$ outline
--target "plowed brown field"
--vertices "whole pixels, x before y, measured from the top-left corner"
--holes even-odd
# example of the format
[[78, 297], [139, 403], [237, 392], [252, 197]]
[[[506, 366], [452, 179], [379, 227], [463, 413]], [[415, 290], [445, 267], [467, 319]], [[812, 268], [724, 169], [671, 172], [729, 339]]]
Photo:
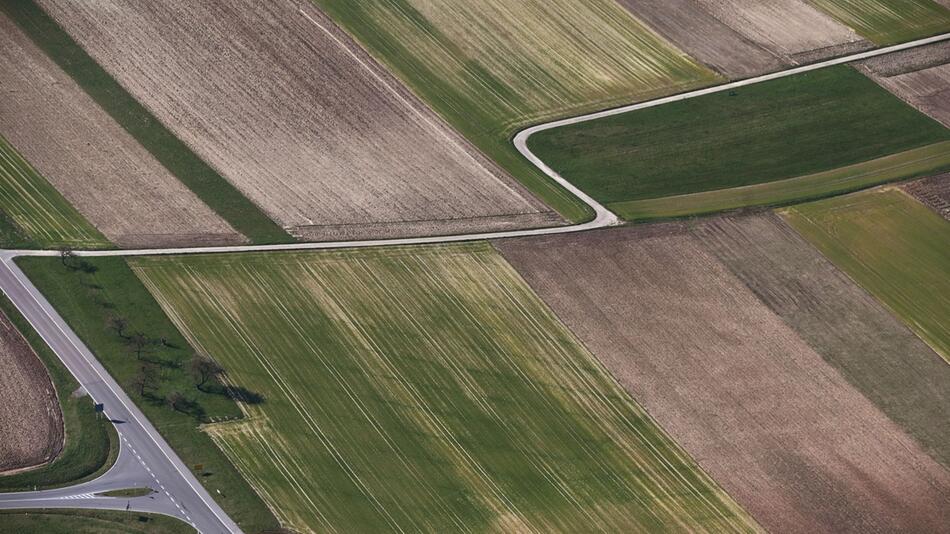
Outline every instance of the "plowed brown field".
[[23, 337], [4, 315], [0, 312], [0, 437], [0, 473], [15, 471], [44, 464], [57, 456], [63, 447], [64, 434], [62, 417], [56, 393], [44, 366]]
[[880, 85], [922, 112], [927, 114], [950, 128], [950, 41], [933, 45], [909, 50], [872, 59], [861, 63], [861, 69]]
[[244, 239], [175, 178], [117, 124], [7, 18], [0, 14], [0, 91], [4, 96], [0, 101], [0, 133], [87, 219], [112, 241], [121, 246], [152, 246], [209, 243], [240, 243]]
[[950, 173], [947, 173], [930, 177], [915, 181], [901, 187], [915, 198], [935, 211], [945, 219], [950, 221]]
[[266, 212], [295, 235], [309, 239], [449, 233], [551, 224], [559, 219], [443, 123], [309, 2], [240, 0], [231, 2], [84, 2], [41, 0], [41, 4], [95, 59], [181, 139]]
[[748, 39], [715, 17], [695, 0], [618, 0], [636, 17], [691, 56], [730, 78], [740, 78], [751, 77], [760, 73], [779, 69], [784, 64], [779, 58], [756, 43]]
[[[790, 63], [803, 63], [872, 47], [870, 43], [862, 39], [852, 30], [841, 24], [803, 0], [696, 0], [697, 3], [722, 22], [746, 38]], [[673, 16], [689, 16], [688, 12], [684, 12]]]
[[679, 224], [507, 241], [495, 244], [531, 285], [645, 408], [723, 487], [769, 531], [786, 532], [938, 531], [949, 523], [950, 473], [929, 455], [903, 429], [885, 415], [718, 259], [697, 236]]

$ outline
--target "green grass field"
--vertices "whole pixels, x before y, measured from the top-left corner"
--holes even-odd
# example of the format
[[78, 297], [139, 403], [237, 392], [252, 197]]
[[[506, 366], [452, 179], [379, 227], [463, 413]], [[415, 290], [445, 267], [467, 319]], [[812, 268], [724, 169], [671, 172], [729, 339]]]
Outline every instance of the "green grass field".
[[[907, 105], [853, 69], [839, 66], [766, 82], [728, 92], [719, 93], [541, 132], [529, 138], [530, 149], [566, 178], [605, 204], [614, 204], [760, 184], [822, 172], [950, 139], [950, 131]], [[760, 198], [756, 202], [770, 203], [770, 197]], [[788, 195], [777, 195], [783, 201], [789, 201]]]
[[608, 208], [621, 217], [630, 221], [642, 221], [672, 218], [717, 212], [752, 206], [781, 205], [822, 198], [849, 192], [892, 181], [936, 174], [950, 169], [950, 140], [937, 143], [864, 162], [814, 174], [759, 184], [652, 199], [630, 201], [606, 204]]
[[0, 511], [0, 534], [23, 534], [31, 532], [49, 534], [178, 534], [195, 533], [195, 530], [185, 523], [173, 518], [159, 515], [131, 513], [112, 511], [74, 510], [32, 510], [30, 511]]
[[38, 246], [44, 248], [67, 246], [78, 248], [102, 248], [110, 246], [108, 240], [79, 214], [46, 179], [37, 173], [4, 138], [0, 135], [0, 210], [6, 223], [7, 231], [0, 231], [0, 246], [9, 248]]
[[[17, 260], [18, 264], [52, 304], [175, 450], [187, 465], [204, 464], [204, 470], [199, 479], [222, 507], [247, 533], [276, 528], [276, 520], [263, 503], [207, 435], [198, 426], [205, 421], [240, 418], [242, 412], [230, 397], [218, 393], [199, 391], [188, 371], [188, 362], [194, 351], [164, 313], [122, 258], [89, 258], [81, 268], [67, 268], [56, 258], [23, 257]], [[156, 368], [157, 382], [142, 395], [135, 382], [143, 363]], [[178, 391], [192, 404], [184, 404], [181, 411], [170, 408], [166, 401], [168, 394]], [[148, 342], [140, 358], [129, 341], [140, 331]], [[127, 321], [122, 336], [113, 327], [115, 317]]]
[[812, 3], [826, 11], [844, 24], [853, 28], [863, 36], [879, 45], [889, 45], [950, 31], [950, 10], [931, 0], [812, 0]]
[[215, 440], [272, 506], [285, 526], [298, 531], [567, 531], [750, 530], [750, 521], [641, 410], [488, 244], [319, 253], [135, 258], [130, 264], [195, 347], [215, 357], [228, 371], [228, 376], [265, 394], [265, 403], [246, 407], [248, 420], [209, 427]]
[[797, 206], [781, 211], [786, 220], [845, 272], [886, 305], [914, 331], [950, 363], [950, 231], [950, 224], [932, 211], [901, 191], [892, 187]]
[[105, 472], [114, 462], [118, 454], [118, 437], [111, 423], [96, 416], [93, 403], [88, 396], [77, 396], [73, 394], [80, 386], [54, 353], [7, 298], [0, 293], [0, 308], [26, 339], [46, 367], [56, 391], [62, 412], [66, 438], [63, 449], [58, 457], [47, 466], [8, 476], [0, 476], [0, 492], [24, 491], [65, 486], [91, 479]]
[[467, 2], [429, 2], [418, 0], [314, 0], [321, 7], [459, 131], [566, 218], [577, 220], [592, 216], [586, 207], [519, 156], [509, 140], [516, 130], [532, 122], [681, 91], [719, 80], [714, 73], [694, 62], [643, 26], [612, 0], [563, 0], [508, 2], [501, 0], [475, 0]]
[[163, 165], [206, 204], [233, 227], [255, 243], [273, 243], [294, 241], [291, 237], [230, 183], [196, 155], [167, 129], [104, 70], [32, 0], [9, 0], [0, 2], [0, 9], [92, 98]]

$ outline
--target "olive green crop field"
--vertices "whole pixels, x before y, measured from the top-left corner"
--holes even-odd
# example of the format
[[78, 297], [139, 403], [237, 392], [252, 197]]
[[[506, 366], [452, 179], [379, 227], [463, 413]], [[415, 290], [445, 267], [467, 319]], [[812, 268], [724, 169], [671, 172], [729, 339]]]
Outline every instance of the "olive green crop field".
[[29, 532], [41, 532], [45, 534], [185, 534], [197, 532], [192, 527], [175, 518], [160, 515], [131, 513], [116, 511], [74, 510], [32, 510], [28, 511], [0, 511], [0, 534], [21, 534]]
[[701, 66], [643, 25], [613, 0], [527, 0], [516, 2], [501, 0], [475, 0], [464, 2], [432, 2], [420, 0], [314, 0], [326, 12], [459, 131], [566, 218], [578, 220], [590, 215], [586, 207], [525, 161], [509, 142], [516, 130], [530, 123], [682, 91], [721, 80], [713, 71]]
[[758, 527], [657, 427], [535, 295], [515, 271], [486, 243], [463, 245], [261, 255], [248, 254], [133, 258], [129, 263], [196, 350], [212, 355], [227, 369], [228, 377], [264, 395], [265, 402], [242, 406], [248, 418], [205, 428], [274, 510], [283, 525], [298, 532], [457, 531], [749, 531]]
[[939, 354], [950, 363], [950, 281], [950, 224], [925, 206], [896, 188], [885, 188], [793, 207], [781, 212], [787, 221], [840, 268], [886, 305]]
[[64, 199], [61, 194], [31, 167], [4, 138], [0, 135], [0, 247], [49, 247], [70, 246], [78, 248], [101, 248], [109, 246], [109, 242]]
[[823, 9], [844, 24], [853, 28], [860, 34], [879, 45], [888, 45], [950, 31], [950, 10], [931, 0], [811, 0], [813, 4]]
[[[761, 184], [829, 171], [950, 139], [950, 130], [915, 110], [848, 66], [838, 66], [765, 82], [751, 86], [540, 132], [529, 139], [530, 149], [564, 177], [626, 218], [637, 218], [636, 206], [623, 203]], [[755, 203], [778, 203], [796, 200], [785, 188], [778, 188]], [[942, 157], [929, 160], [933, 167], [915, 168], [915, 174], [946, 168], [946, 146]], [[735, 197], [723, 203], [722, 210], [736, 207]], [[715, 210], [715, 206], [702, 206], [702, 211]], [[809, 190], [799, 191], [807, 198]]]

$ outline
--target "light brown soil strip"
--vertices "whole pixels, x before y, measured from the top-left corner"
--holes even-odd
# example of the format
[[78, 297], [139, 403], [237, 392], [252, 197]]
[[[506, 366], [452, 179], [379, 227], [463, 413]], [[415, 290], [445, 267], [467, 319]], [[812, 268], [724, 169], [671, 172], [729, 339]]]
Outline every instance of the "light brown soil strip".
[[780, 532], [938, 531], [949, 524], [950, 473], [850, 384], [681, 225], [676, 224], [497, 242], [497, 246], [552, 308], [659, 423], [745, 508], [769, 531]]
[[115, 244], [132, 247], [166, 244], [186, 245], [209, 241], [219, 244], [243, 242], [243, 238], [175, 178], [117, 124], [7, 18], [0, 15], [0, 120], [0, 133], [84, 216]]
[[792, 63], [807, 63], [872, 47], [872, 44], [860, 38], [854, 31], [839, 23], [803, 0], [695, 0], [726, 25], [753, 42]]
[[62, 416], [55, 389], [45, 368], [33, 350], [4, 314], [0, 313], [0, 474], [8, 474], [48, 463], [60, 453], [64, 444], [64, 429]]
[[[950, 422], [950, 366], [874, 298], [853, 282], [777, 216], [771, 213], [759, 216], [717, 218], [700, 225], [696, 233], [710, 250], [771, 310], [777, 314], [850, 383], [916, 440], [935, 459], [950, 467], [950, 426], [939, 422]], [[944, 192], [950, 201], [950, 180], [944, 180]]]
[[950, 173], [946, 173], [940, 175], [934, 176], [911, 182], [902, 186], [902, 189], [924, 204], [931, 208], [945, 219], [950, 221]]
[[309, 2], [239, 0], [231, 2], [84, 2], [41, 0], [43, 6], [91, 55], [177, 136], [280, 224], [295, 234], [312, 240], [331, 236], [364, 237], [359, 228], [365, 225], [393, 225], [389, 235], [413, 235], [416, 222], [470, 220], [463, 231], [481, 231], [498, 228], [492, 221], [508, 216], [534, 226], [550, 220], [545, 207], [482, 156], [406, 90]]

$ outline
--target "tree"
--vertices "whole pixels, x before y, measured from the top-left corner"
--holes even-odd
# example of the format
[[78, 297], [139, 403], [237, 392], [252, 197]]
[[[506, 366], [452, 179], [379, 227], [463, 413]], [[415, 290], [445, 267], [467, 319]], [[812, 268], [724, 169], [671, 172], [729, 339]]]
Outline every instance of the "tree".
[[142, 362], [133, 381], [133, 385], [138, 389], [140, 396], [145, 396], [156, 389], [158, 384], [158, 369], [156, 365], [150, 362]]
[[165, 401], [168, 406], [174, 410], [179, 411], [185, 412], [187, 402], [185, 398], [179, 391], [174, 391], [166, 396]]
[[189, 365], [189, 369], [195, 381], [197, 389], [204, 391], [203, 387], [209, 382], [217, 381], [223, 375], [225, 370], [213, 359], [207, 356], [195, 353], [191, 359]]
[[129, 338], [129, 343], [131, 346], [133, 351], [136, 355], [137, 359], [141, 360], [143, 355], [149, 344], [149, 339], [143, 332], [137, 332]]
[[125, 331], [128, 326], [128, 321], [122, 317], [114, 316], [110, 316], [108, 323], [109, 327], [116, 332], [118, 336], [122, 338], [126, 338]]

